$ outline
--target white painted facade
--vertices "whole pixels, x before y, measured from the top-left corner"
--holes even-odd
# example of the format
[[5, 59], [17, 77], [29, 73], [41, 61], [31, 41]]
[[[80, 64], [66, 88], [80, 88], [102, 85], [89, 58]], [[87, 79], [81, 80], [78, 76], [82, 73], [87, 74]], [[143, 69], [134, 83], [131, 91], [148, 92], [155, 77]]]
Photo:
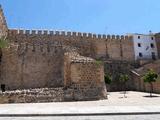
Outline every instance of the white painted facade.
[[152, 34], [145, 35], [141, 34], [132, 34], [133, 37], [134, 47], [135, 56], [135, 60], [139, 60], [139, 59], [143, 60], [144, 58], [144, 60], [147, 59], [156, 59], [158, 58], [157, 47], [154, 35]]

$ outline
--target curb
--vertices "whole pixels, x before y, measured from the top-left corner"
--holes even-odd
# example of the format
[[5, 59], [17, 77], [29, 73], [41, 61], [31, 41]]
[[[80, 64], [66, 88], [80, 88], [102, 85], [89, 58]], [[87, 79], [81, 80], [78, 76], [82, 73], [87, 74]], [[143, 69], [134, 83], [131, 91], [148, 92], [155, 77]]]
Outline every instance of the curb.
[[47, 117], [62, 116], [109, 116], [124, 115], [154, 115], [159, 114], [160, 116], [160, 112], [127, 112], [129, 113], [125, 112], [127, 113], [77, 113], [73, 114], [75, 113], [71, 114], [0, 114], [0, 117]]

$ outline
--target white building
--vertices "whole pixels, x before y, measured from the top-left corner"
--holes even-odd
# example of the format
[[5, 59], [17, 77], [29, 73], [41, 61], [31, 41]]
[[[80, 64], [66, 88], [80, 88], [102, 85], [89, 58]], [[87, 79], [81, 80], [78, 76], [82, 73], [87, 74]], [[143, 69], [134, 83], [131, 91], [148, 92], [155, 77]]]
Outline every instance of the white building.
[[151, 59], [155, 60], [156, 59], [158, 58], [157, 46], [156, 43], [155, 38], [153, 34], [143, 35], [145, 34], [132, 34], [133, 38], [134, 48], [135, 56], [135, 60]]

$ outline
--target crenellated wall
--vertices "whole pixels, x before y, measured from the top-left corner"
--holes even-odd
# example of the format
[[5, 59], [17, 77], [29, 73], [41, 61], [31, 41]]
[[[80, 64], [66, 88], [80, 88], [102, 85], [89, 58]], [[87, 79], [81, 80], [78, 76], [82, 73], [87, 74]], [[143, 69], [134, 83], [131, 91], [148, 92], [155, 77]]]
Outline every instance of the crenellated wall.
[[8, 29], [5, 17], [4, 16], [3, 10], [0, 5], [0, 38], [2, 36], [6, 36], [7, 34]]
[[6, 89], [12, 90], [13, 89], [27, 88], [48, 87], [56, 87], [63, 86], [64, 74], [66, 73], [63, 68], [64, 66], [64, 53], [66, 52], [75, 51], [82, 56], [94, 58], [104, 60], [104, 61], [109, 60], [126, 60], [130, 61], [134, 60], [134, 56], [132, 42], [132, 38], [128, 36], [103, 35], [99, 35], [88, 33], [67, 32], [63, 31], [58, 31], [36, 30], [23, 30], [9, 29], [7, 38], [10, 43], [10, 47], [2, 50], [3, 55], [1, 62], [1, 77], [0, 84], [6, 85]]
[[[87, 56], [94, 56], [94, 51], [92, 46], [93, 46], [92, 42], [90, 42], [90, 38], [86, 36], [86, 37], [80, 35], [78, 36], [75, 35], [75, 33], [67, 32], [67, 35], [63, 34], [59, 34], [64, 32], [60, 32], [56, 31], [55, 32], [51, 31], [49, 33], [51, 34], [47, 34], [48, 32], [47, 33], [43, 31], [35, 31], [29, 32], [28, 30], [24, 32], [23, 30], [23, 33], [20, 29], [19, 33], [17, 30], [9, 30], [9, 32], [8, 39], [12, 42], [25, 43], [38, 44], [48, 44], [55, 43], [67, 46], [74, 47], [78, 49], [80, 54]], [[79, 32], [78, 34], [80, 34]]]
[[132, 36], [123, 36], [126, 38], [122, 39], [121, 40], [121, 44], [120, 44], [122, 49], [121, 51], [122, 53], [121, 52], [122, 56], [122, 60], [130, 61], [134, 61], [135, 56], [134, 49], [134, 45]]
[[[0, 7], [0, 36], [6, 36], [10, 46], [4, 49], [0, 49], [0, 81], [1, 91], [4, 86], [6, 90], [24, 89], [52, 87], [54, 88], [59, 87], [64, 87], [65, 91], [63, 96], [66, 100], [69, 95], [69, 99], [80, 100], [85, 100], [106, 98], [106, 89], [104, 81], [104, 74], [109, 74], [113, 75], [113, 82], [110, 87], [113, 90], [121, 90], [121, 84], [117, 81], [119, 76], [121, 73], [130, 74], [130, 69], [132, 69], [132, 65], [135, 61], [135, 54], [133, 40], [133, 35], [126, 36], [124, 35], [112, 35], [98, 34], [75, 32], [68, 31], [48, 30], [34, 30], [12, 29], [8, 29], [6, 21], [1, 6]], [[158, 34], [157, 34], [156, 38], [158, 50], [160, 49], [160, 38]], [[127, 83], [128, 89], [132, 87], [132, 82]], [[104, 63], [104, 67], [102, 63]], [[159, 54], [160, 57], [160, 51]]]
[[[132, 37], [130, 36], [125, 36], [98, 34], [86, 33], [65, 31], [43, 30], [34, 30], [12, 29], [8, 29], [3, 12], [2, 8], [0, 6], [0, 24], [1, 36], [7, 36], [7, 40], [9, 41], [9, 47], [5, 49], [2, 49], [1, 64], [0, 68], [1, 72], [0, 79], [0, 85], [5, 85], [8, 90], [27, 88], [48, 87], [56, 87], [63, 86], [63, 84], [65, 77], [66, 72], [69, 75], [64, 69], [66, 62], [64, 62], [65, 57], [63, 56], [67, 52], [77, 52], [80, 56], [84, 56], [90, 58], [99, 59], [104, 61], [109, 60], [134, 61], [134, 53]], [[75, 67], [78, 64], [78, 63], [75, 63]]]
[[118, 60], [126, 60], [130, 61], [134, 60], [134, 51], [132, 38], [131, 36], [127, 36], [109, 35], [105, 35], [97, 34], [99, 35], [88, 33], [72, 32], [58, 31], [38, 30], [21, 30], [13, 29], [8, 31], [8, 37], [10, 41], [15, 42], [21, 43], [25, 42], [33, 44], [37, 43], [42, 44], [49, 44], [53, 42], [57, 42], [59, 44], [65, 45], [77, 48], [80, 54], [82, 55], [91, 57], [96, 58], [103, 58], [103, 60], [109, 59]]
[[16, 29], [9, 29], [9, 34], [15, 35], [19, 34], [28, 35], [46, 35], [61, 36], [66, 36], [71, 37], [69, 36], [76, 37], [82, 37], [86, 38], [84, 37], [91, 38], [96, 38], [100, 40], [101, 39], [127, 39], [130, 37], [128, 36], [120, 35], [122, 36], [116, 35], [110, 35], [100, 34], [84, 33], [78, 32], [62, 31], [46, 30], [32, 30]]

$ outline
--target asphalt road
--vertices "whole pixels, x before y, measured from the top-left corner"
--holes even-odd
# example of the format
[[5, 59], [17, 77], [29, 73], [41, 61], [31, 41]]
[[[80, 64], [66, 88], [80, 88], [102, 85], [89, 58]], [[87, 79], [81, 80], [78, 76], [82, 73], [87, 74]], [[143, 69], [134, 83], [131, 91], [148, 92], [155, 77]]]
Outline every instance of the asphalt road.
[[70, 117], [66, 116], [50, 117], [0, 117], [0, 120], [160, 120], [160, 115], [113, 115], [115, 116], [109, 115], [111, 116], [79, 116], [81, 117], [77, 116], [68, 116]]

